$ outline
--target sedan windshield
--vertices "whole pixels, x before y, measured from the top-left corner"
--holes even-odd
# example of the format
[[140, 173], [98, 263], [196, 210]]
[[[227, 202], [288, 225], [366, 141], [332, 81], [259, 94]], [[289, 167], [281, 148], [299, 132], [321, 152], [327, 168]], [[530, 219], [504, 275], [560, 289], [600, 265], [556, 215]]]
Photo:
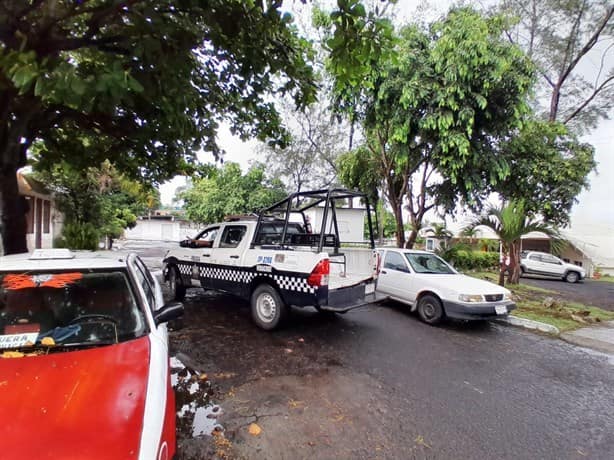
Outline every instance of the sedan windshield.
[[143, 313], [139, 308], [125, 272], [118, 270], [108, 271], [93, 271], [5, 273], [0, 272], [0, 350], [39, 346], [65, 346], [61, 349], [82, 346], [95, 346], [116, 343], [143, 335], [147, 329]]
[[410, 264], [413, 270], [417, 273], [440, 274], [454, 274], [456, 273], [447, 263], [437, 256], [433, 254], [413, 253], [405, 253], [404, 255]]

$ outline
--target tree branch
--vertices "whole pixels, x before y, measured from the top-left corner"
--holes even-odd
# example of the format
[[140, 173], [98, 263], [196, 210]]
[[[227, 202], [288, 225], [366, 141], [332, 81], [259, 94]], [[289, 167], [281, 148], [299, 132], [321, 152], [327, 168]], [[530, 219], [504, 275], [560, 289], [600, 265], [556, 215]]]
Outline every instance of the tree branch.
[[599, 92], [603, 90], [610, 82], [614, 81], [614, 75], [611, 75], [610, 77], [604, 80], [600, 86], [596, 88], [593, 92], [581, 105], [576, 108], [577, 109], [563, 121], [563, 124], [566, 124], [578, 115], [585, 107], [589, 105], [592, 100], [597, 96]]

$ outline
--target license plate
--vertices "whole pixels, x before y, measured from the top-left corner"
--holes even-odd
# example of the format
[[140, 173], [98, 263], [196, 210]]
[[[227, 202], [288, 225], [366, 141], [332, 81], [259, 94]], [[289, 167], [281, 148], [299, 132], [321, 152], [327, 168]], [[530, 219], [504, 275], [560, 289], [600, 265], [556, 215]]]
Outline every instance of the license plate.
[[365, 294], [370, 294], [374, 293], [375, 289], [375, 285], [372, 283], [365, 285]]
[[506, 306], [495, 306], [495, 311], [497, 315], [503, 315], [508, 313], [507, 308]]

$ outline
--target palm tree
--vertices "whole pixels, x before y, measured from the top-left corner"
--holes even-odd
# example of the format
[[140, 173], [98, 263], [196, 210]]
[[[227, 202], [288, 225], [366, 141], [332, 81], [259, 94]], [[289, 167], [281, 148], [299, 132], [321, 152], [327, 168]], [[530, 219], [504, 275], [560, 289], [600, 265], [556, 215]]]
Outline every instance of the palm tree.
[[[531, 232], [541, 232], [555, 239], [559, 239], [560, 235], [557, 229], [526, 214], [524, 200], [512, 200], [507, 203], [503, 203], [500, 207], [492, 206], [488, 207], [486, 212], [471, 222], [468, 227], [473, 228], [484, 226], [493, 230], [498, 236], [501, 242], [504, 253], [509, 255], [509, 264], [508, 283], [518, 284], [520, 276], [520, 261], [521, 237]], [[500, 271], [499, 284], [503, 286], [506, 267], [502, 262]]]

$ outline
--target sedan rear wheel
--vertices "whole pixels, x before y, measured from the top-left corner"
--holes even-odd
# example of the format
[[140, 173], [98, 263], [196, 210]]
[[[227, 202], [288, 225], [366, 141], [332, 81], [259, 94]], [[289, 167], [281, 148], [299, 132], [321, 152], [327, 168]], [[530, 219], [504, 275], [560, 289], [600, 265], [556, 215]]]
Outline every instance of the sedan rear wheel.
[[420, 298], [417, 309], [420, 319], [429, 325], [435, 325], [441, 322], [445, 315], [441, 301], [433, 295], [427, 294]]

